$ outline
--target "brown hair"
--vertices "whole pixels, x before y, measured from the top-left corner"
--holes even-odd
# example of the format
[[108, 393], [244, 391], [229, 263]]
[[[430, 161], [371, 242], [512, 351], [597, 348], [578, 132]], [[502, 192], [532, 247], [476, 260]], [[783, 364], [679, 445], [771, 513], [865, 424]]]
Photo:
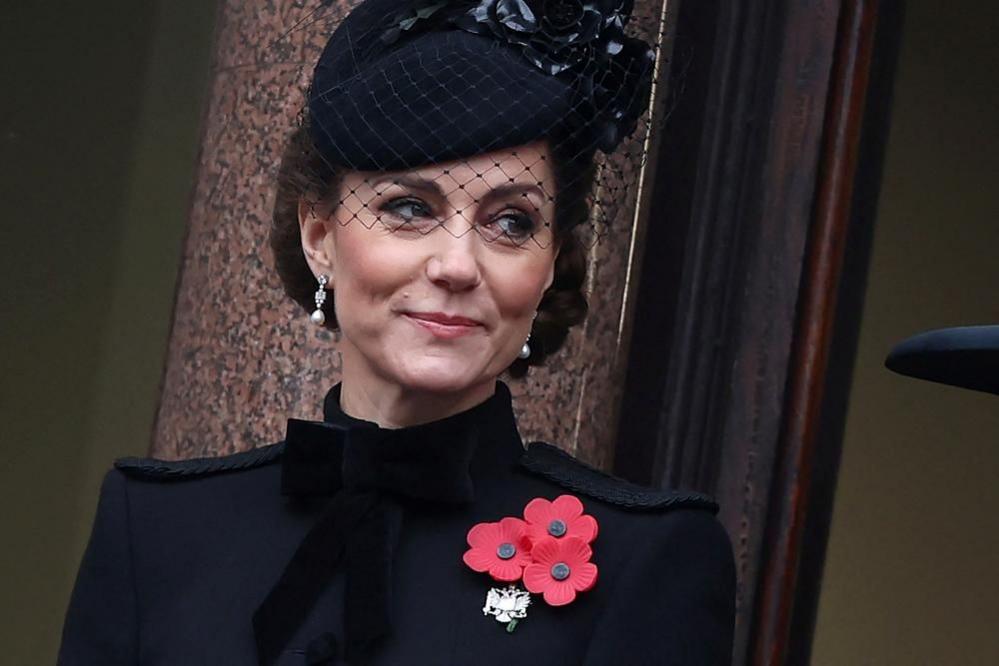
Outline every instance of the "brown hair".
[[[589, 195], [595, 175], [592, 152], [580, 155], [568, 149], [552, 149], [557, 192], [556, 197], [555, 241], [560, 249], [555, 260], [553, 281], [543, 295], [532, 327], [530, 340], [531, 354], [527, 360], [517, 358], [507, 371], [514, 377], [524, 376], [529, 365], [539, 365], [562, 346], [570, 328], [584, 320], [587, 310], [587, 302], [582, 291], [586, 270], [585, 248], [574, 229], [588, 220], [590, 212]], [[277, 270], [287, 295], [309, 312], [315, 308], [314, 298], [317, 282], [303, 255], [298, 214], [301, 196], [311, 196], [317, 202], [326, 200], [337, 191], [338, 173], [317, 152], [310, 137], [306, 118], [293, 132], [285, 148], [277, 178], [277, 192], [269, 238]], [[337, 325], [330, 292], [324, 307], [327, 328], [335, 329]], [[562, 142], [551, 142], [557, 146], [568, 145]]]

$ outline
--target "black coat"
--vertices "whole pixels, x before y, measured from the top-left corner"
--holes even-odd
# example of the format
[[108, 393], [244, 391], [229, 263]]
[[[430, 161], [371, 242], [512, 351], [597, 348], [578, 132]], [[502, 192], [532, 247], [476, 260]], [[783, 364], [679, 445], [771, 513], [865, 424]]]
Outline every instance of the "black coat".
[[[389, 431], [342, 414], [336, 387], [327, 398], [324, 424], [290, 420], [288, 438], [279, 444], [225, 457], [172, 463], [146, 459], [120, 459], [104, 480], [95, 522], [66, 617], [58, 664], [231, 665], [266, 663], [286, 665], [351, 663], [483, 666], [653, 664], [722, 666], [730, 663], [734, 608], [734, 570], [730, 545], [710, 500], [699, 494], [653, 491], [604, 475], [546, 444], [533, 443], [525, 453], [514, 420], [508, 388], [498, 382], [495, 396], [471, 410], [430, 424]], [[574, 494], [600, 525], [591, 560], [600, 568], [596, 585], [565, 606], [549, 606], [537, 594], [513, 633], [482, 611], [488, 589], [499, 584], [463, 563], [467, 532], [474, 524], [522, 515], [528, 500]]]

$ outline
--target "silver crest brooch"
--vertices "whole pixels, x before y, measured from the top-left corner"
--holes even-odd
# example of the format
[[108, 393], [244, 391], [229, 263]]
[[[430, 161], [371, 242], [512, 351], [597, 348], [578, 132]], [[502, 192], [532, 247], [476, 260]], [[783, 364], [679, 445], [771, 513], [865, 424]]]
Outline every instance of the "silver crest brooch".
[[512, 584], [504, 588], [492, 588], [487, 592], [485, 605], [482, 610], [484, 615], [492, 615], [499, 623], [505, 623], [507, 632], [513, 632], [519, 621], [526, 617], [527, 609], [531, 603], [531, 598], [528, 592]]

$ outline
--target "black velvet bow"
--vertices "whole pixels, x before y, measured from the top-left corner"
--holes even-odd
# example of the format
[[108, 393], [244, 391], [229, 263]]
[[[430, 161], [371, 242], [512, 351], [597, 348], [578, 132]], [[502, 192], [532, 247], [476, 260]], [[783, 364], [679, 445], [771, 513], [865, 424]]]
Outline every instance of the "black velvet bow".
[[[380, 428], [371, 422], [359, 421], [350, 425], [289, 419], [283, 455], [282, 478], [282, 493], [288, 495], [332, 495], [342, 488], [358, 491], [382, 491], [418, 499], [446, 502], [466, 502], [472, 500], [472, 484], [468, 472], [473, 446], [466, 433], [459, 433], [441, 422], [394, 430]], [[454, 441], [457, 433], [461, 441]]]
[[[402, 521], [402, 504], [410, 500], [459, 504], [471, 501], [473, 492], [469, 467], [475, 444], [475, 429], [461, 428], [462, 419], [448, 419], [424, 425], [395, 430], [383, 429], [372, 423], [343, 417], [340, 424], [289, 420], [282, 465], [282, 494], [301, 496], [333, 495], [331, 501], [299, 546], [278, 581], [253, 616], [260, 664], [272, 664], [280, 655], [342, 563], [345, 573], [345, 656], [352, 662], [362, 661], [390, 628], [392, 565]], [[324, 663], [325, 657], [318, 657], [309, 663]]]

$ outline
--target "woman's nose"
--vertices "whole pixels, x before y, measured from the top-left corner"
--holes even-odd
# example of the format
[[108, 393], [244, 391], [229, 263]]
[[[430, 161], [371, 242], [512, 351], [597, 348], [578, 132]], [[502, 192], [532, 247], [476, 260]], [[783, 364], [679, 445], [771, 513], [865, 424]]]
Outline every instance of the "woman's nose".
[[478, 235], [473, 228], [466, 227], [462, 233], [456, 234], [448, 226], [438, 230], [436, 251], [426, 264], [427, 277], [434, 283], [451, 291], [463, 291], [473, 288], [479, 284], [481, 277], [477, 247]]

